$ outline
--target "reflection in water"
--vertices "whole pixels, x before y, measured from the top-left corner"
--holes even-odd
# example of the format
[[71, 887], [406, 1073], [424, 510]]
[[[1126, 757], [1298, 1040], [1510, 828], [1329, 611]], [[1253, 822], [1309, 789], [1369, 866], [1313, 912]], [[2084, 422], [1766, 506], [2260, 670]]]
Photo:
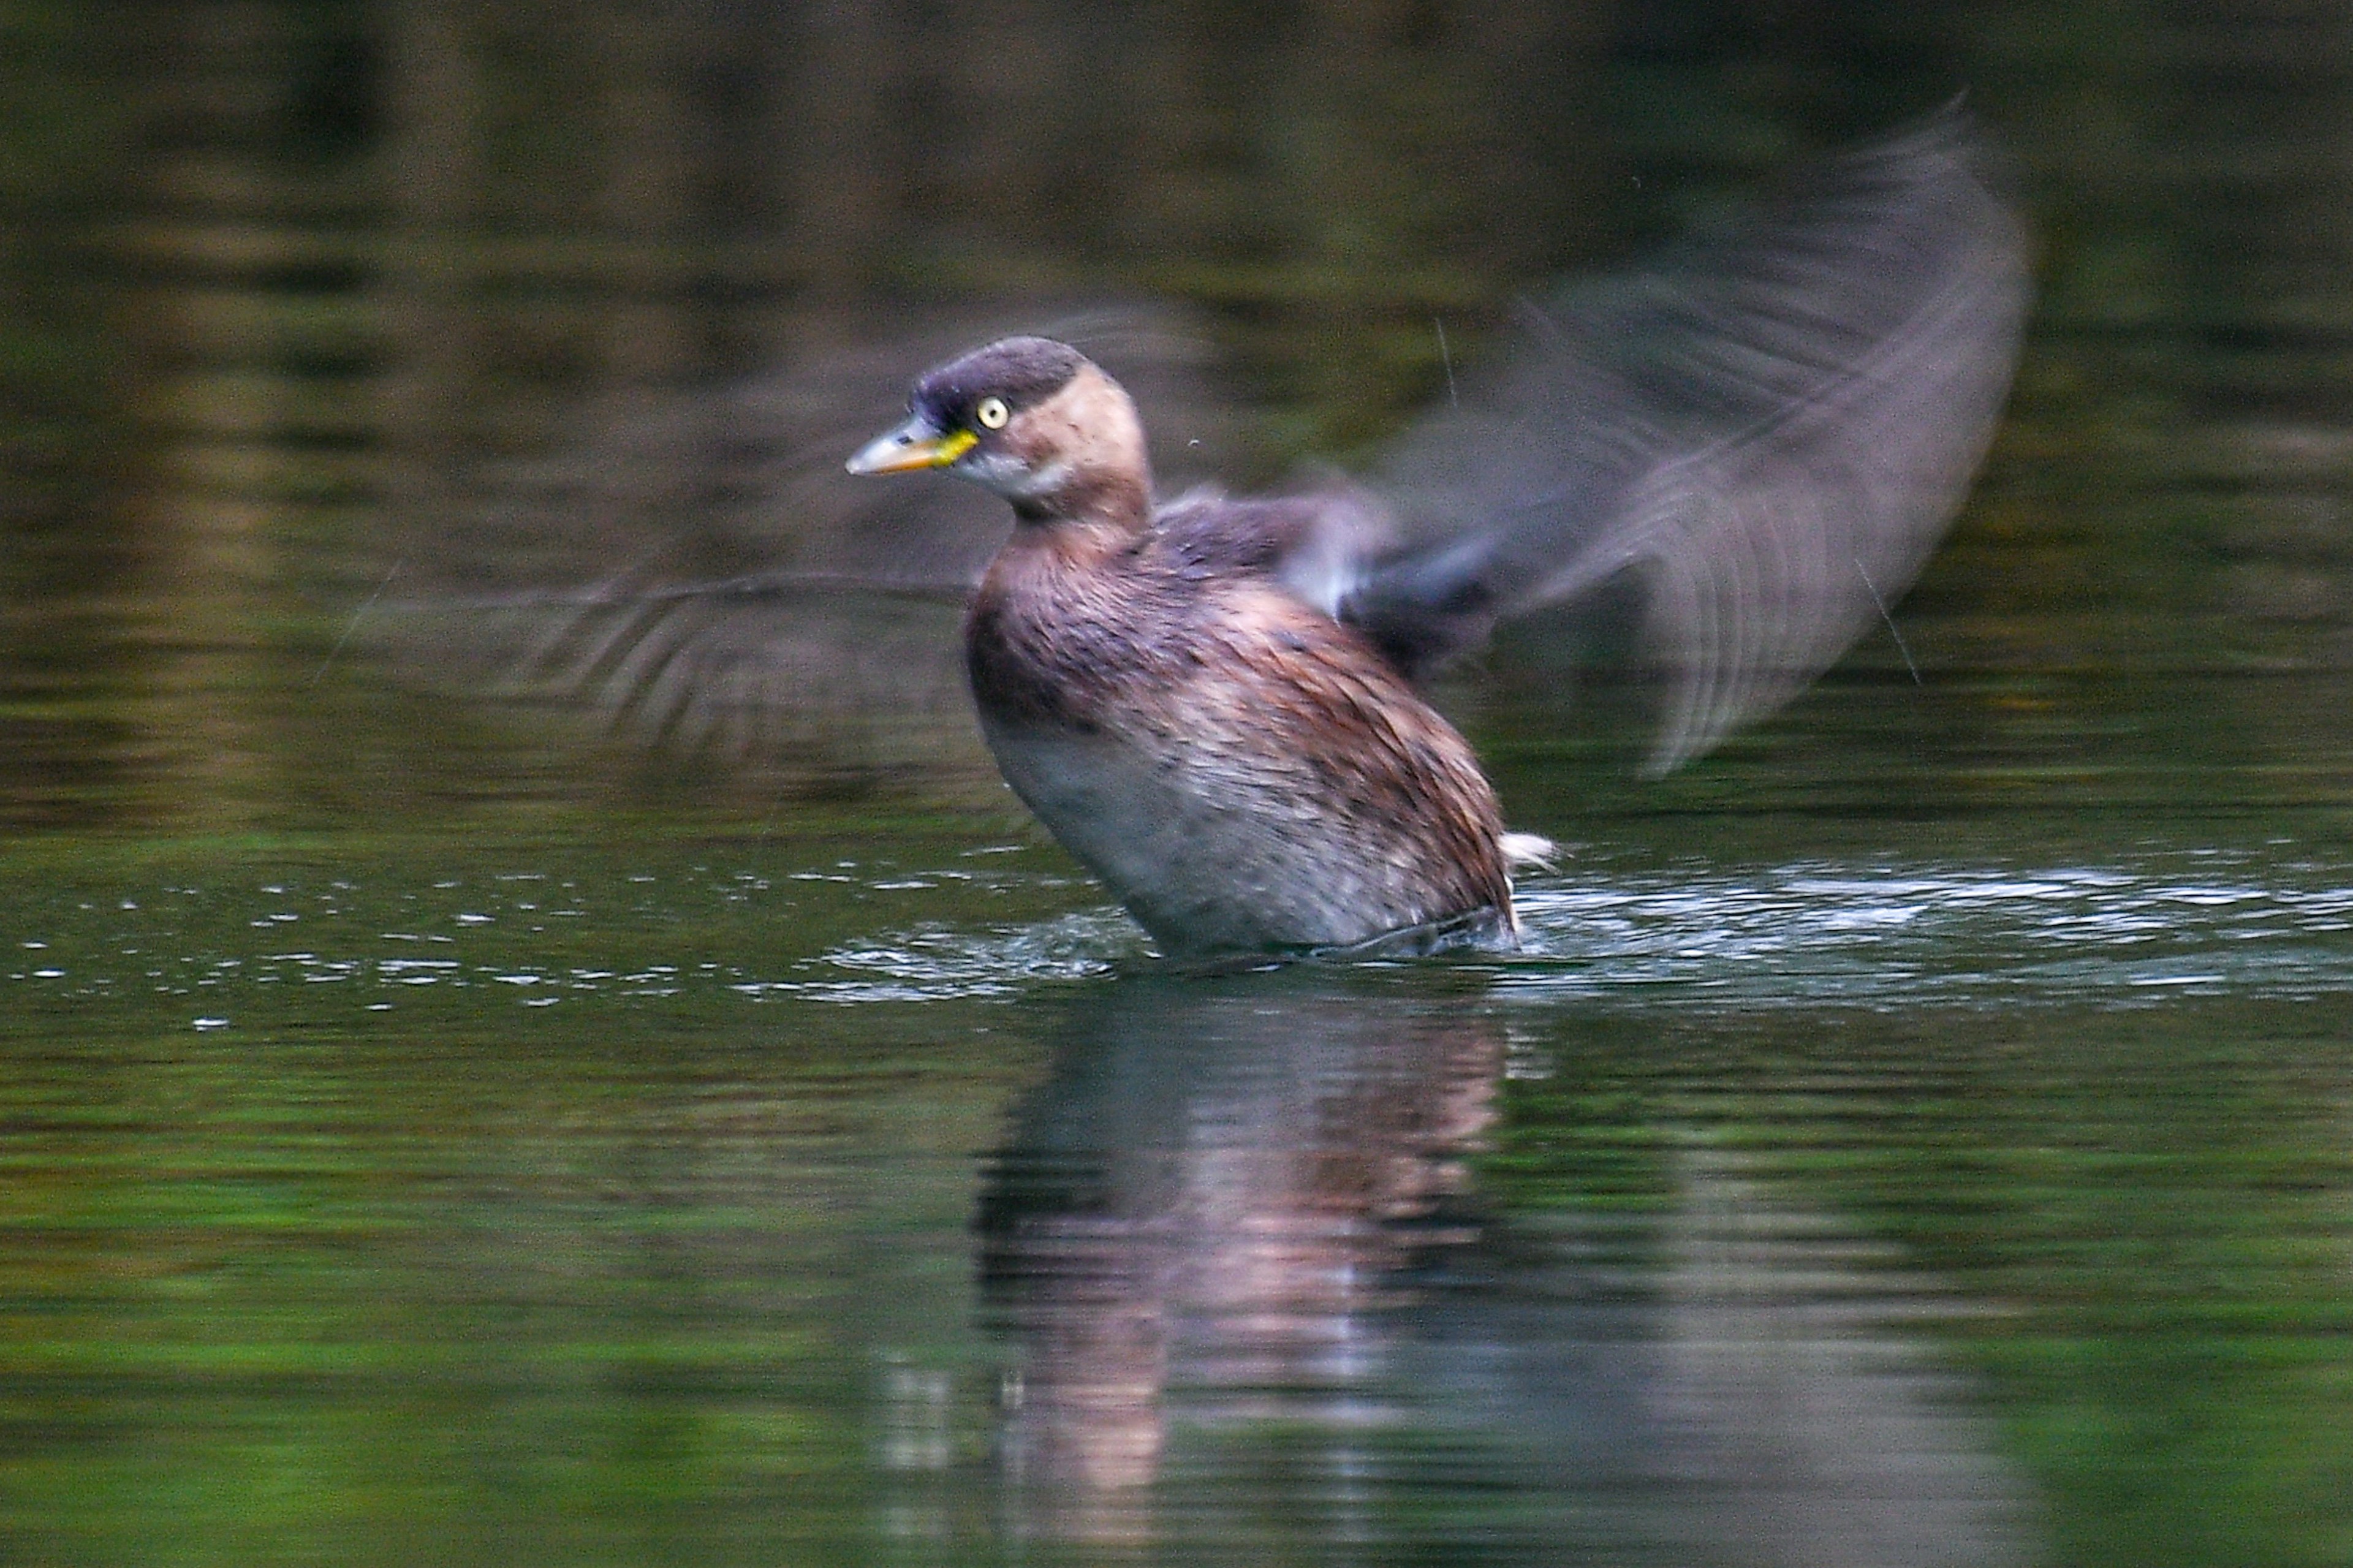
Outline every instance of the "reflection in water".
[[[268, 844], [0, 868], [0, 1531], [8, 1562], [379, 1562], [411, 1540], [436, 1563], [1089, 1562], [1442, 1563], [1999, 1561], [2018, 1494], [1935, 1372], [1928, 1323], [1945, 1322], [2043, 1507], [2034, 1539], [2054, 1563], [2329, 1563], [2353, 1492], [2347, 1276], [2353, 999], [2343, 858], [2300, 848], [2116, 860], [1615, 859], [1589, 851], [1547, 888], [1546, 953], [1191, 980], [1146, 973], [1123, 921], [1036, 858], [902, 844], [892, 862], [786, 842], [507, 850], [494, 876], [458, 875], [438, 845], [368, 861]], [[1930, 1259], [1949, 1298], [1899, 1275], [1862, 1233]], [[2221, 983], [2149, 987], [2170, 965]]]
[[2008, 1561], [2015, 1555], [2016, 1492], [1920, 1353], [1880, 1326], [1916, 1290], [1823, 1218], [1773, 1201], [1726, 1156], [1696, 1147], [1678, 1159], [1673, 1205], [1631, 1224], [1594, 1215], [1483, 1221], [1467, 1176], [1508, 1055], [1502, 1027], [1475, 1000], [1391, 997], [1359, 977], [1301, 971], [1219, 981], [1134, 978], [1080, 1005], [1051, 1077], [1024, 1105], [980, 1205], [985, 1287], [997, 1323], [1013, 1342], [999, 1447], [1018, 1528], [1041, 1536], [1138, 1544], [1481, 1543], [1480, 1561], [1551, 1560], [1567, 1545], [1658, 1561], [1883, 1564]]
[[1284, 975], [1233, 982], [1136, 982], [1082, 1011], [1053, 1079], [1029, 1101], [983, 1205], [984, 1272], [1024, 1352], [1005, 1442], [1008, 1458], [1059, 1524], [1088, 1534], [1141, 1530], [1135, 1489], [1155, 1478], [1164, 1460], [1171, 1386], [1211, 1393], [1203, 1415], [1320, 1417], [1337, 1426], [1378, 1352], [1374, 1306], [1419, 1247], [1461, 1236], [1420, 1227], [1461, 1184], [1459, 1157], [1488, 1118], [1502, 1043], [1484, 1020], [1375, 1008], [1342, 988]]
[[1872, 1253], [1822, 1216], [1773, 1201], [1725, 1156], [1694, 1150], [1680, 1162], [1680, 1205], [1667, 1226], [1653, 1418], [1701, 1460], [1698, 1516], [1732, 1560], [1827, 1565], [2005, 1562], [2021, 1558], [2016, 1489], [1971, 1426], [1952, 1412], [1953, 1392], [1917, 1350], [1882, 1326], [1903, 1304]]

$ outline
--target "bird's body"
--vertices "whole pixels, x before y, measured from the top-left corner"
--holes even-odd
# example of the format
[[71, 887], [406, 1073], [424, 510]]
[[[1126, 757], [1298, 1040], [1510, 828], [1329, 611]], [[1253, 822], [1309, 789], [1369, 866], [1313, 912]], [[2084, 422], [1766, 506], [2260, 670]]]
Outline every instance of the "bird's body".
[[1357, 633], [1299, 600], [1261, 563], [1229, 549], [1254, 521], [1249, 505], [1202, 498], [1127, 531], [1026, 522], [987, 571], [966, 619], [967, 662], [982, 731], [1011, 788], [1166, 947], [1188, 951], [1345, 946], [1399, 931], [1452, 926], [1497, 935], [1513, 930], [1498, 805], [1466, 742]]
[[1304, 601], [1278, 574], [1337, 500], [1242, 501], [1202, 492], [1155, 510], [1139, 416], [1124, 391], [1073, 349], [1039, 338], [1012, 338], [973, 352], [923, 378], [910, 420], [852, 461], [860, 471], [958, 467], [1012, 501], [1018, 523], [973, 595], [965, 626], [968, 673], [983, 733], [1010, 787], [1167, 950], [1187, 953], [1349, 946], [1403, 931], [1507, 936], [1514, 930], [1499, 808], [1469, 746], [1360, 633]]

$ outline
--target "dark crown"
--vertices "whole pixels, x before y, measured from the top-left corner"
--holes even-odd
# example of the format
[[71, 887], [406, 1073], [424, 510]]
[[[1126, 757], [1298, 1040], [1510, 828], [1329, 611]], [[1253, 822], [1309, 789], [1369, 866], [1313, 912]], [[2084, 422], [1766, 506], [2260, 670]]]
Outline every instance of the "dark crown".
[[1059, 391], [1088, 363], [1076, 350], [1050, 339], [1017, 335], [971, 352], [924, 374], [916, 384], [911, 404], [959, 422], [974, 403], [988, 395], [999, 396], [1018, 409]]

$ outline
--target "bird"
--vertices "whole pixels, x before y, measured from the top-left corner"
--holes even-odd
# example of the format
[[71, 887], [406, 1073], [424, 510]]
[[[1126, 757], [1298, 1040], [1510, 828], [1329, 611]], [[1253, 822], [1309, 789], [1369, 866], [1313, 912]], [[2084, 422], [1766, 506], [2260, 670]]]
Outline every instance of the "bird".
[[[1171, 957], [1513, 943], [1513, 877], [1545, 857], [1540, 837], [1511, 833], [1475, 753], [1428, 695], [1504, 627], [1546, 664], [1612, 645], [1653, 705], [1643, 772], [1662, 776], [1793, 697], [1883, 618], [1930, 555], [1971, 485], [2010, 391], [2031, 299], [2030, 238], [1991, 139], [1957, 102], [1876, 141], [1797, 165], [1765, 193], [1629, 268], [1525, 300], [1487, 353], [1371, 460], [1261, 496], [1157, 487], [1140, 402], [1172, 469], [1192, 469], [1248, 416], [1208, 395], [1193, 331], [1139, 328], [1134, 310], [957, 325], [924, 317], [794, 359], [779, 375], [645, 405], [624, 398], [560, 456], [460, 479], [417, 508], [392, 570], [410, 595], [363, 606], [370, 644], [429, 680], [597, 710], [635, 738], [728, 764], [772, 757], [823, 789], [881, 777], [958, 794], [980, 779], [963, 746], [967, 696], [998, 773]], [[889, 417], [881, 386], [926, 361], [896, 426], [841, 457]], [[537, 580], [592, 561], [610, 574], [586, 587], [546, 589]]]
[[965, 353], [922, 376], [904, 421], [849, 458], [849, 471], [869, 476], [944, 468], [1005, 498], [1017, 523], [973, 595], [964, 624], [967, 670], [983, 735], [1008, 783], [1049, 830], [1103, 881], [1163, 948], [1185, 954], [1340, 947], [1442, 925], [1493, 940], [1515, 935], [1500, 806], [1469, 745], [1360, 630], [1285, 584], [1279, 566], [1324, 519], [1314, 499], [1237, 500], [1206, 490], [1155, 507], [1139, 413], [1124, 389], [1073, 347], [1044, 338], [1017, 335]]
[[1644, 647], [1669, 690], [1648, 769], [1663, 773], [1798, 692], [1871, 625], [1917, 571], [1964, 498], [2009, 392], [2031, 292], [2025, 231], [1970, 115], [1954, 105], [1916, 126], [1801, 170], [1777, 199], [1628, 277], [1575, 287], [1525, 311], [1525, 342], [1489, 383], [1432, 412], [1364, 479], [1250, 499], [1207, 488], [1157, 497], [1137, 405], [1112, 374], [1066, 342], [1011, 335], [955, 356], [915, 380], [904, 418], [847, 459], [859, 477], [941, 470], [1007, 501], [1014, 526], [971, 595], [963, 624], [966, 671], [982, 735], [1009, 787], [1171, 956], [1514, 943], [1513, 871], [1544, 854], [1543, 840], [1512, 833], [1472, 749], [1420, 688], [1510, 619], [1632, 588]]

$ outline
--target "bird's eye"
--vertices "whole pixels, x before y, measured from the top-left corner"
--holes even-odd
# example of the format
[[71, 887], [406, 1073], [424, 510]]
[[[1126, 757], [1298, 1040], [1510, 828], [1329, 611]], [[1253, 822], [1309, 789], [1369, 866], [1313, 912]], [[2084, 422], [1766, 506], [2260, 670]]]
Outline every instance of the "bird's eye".
[[1008, 421], [1010, 410], [1004, 399], [993, 395], [980, 400], [975, 407], [974, 416], [976, 422], [985, 429], [995, 430], [1002, 428]]

